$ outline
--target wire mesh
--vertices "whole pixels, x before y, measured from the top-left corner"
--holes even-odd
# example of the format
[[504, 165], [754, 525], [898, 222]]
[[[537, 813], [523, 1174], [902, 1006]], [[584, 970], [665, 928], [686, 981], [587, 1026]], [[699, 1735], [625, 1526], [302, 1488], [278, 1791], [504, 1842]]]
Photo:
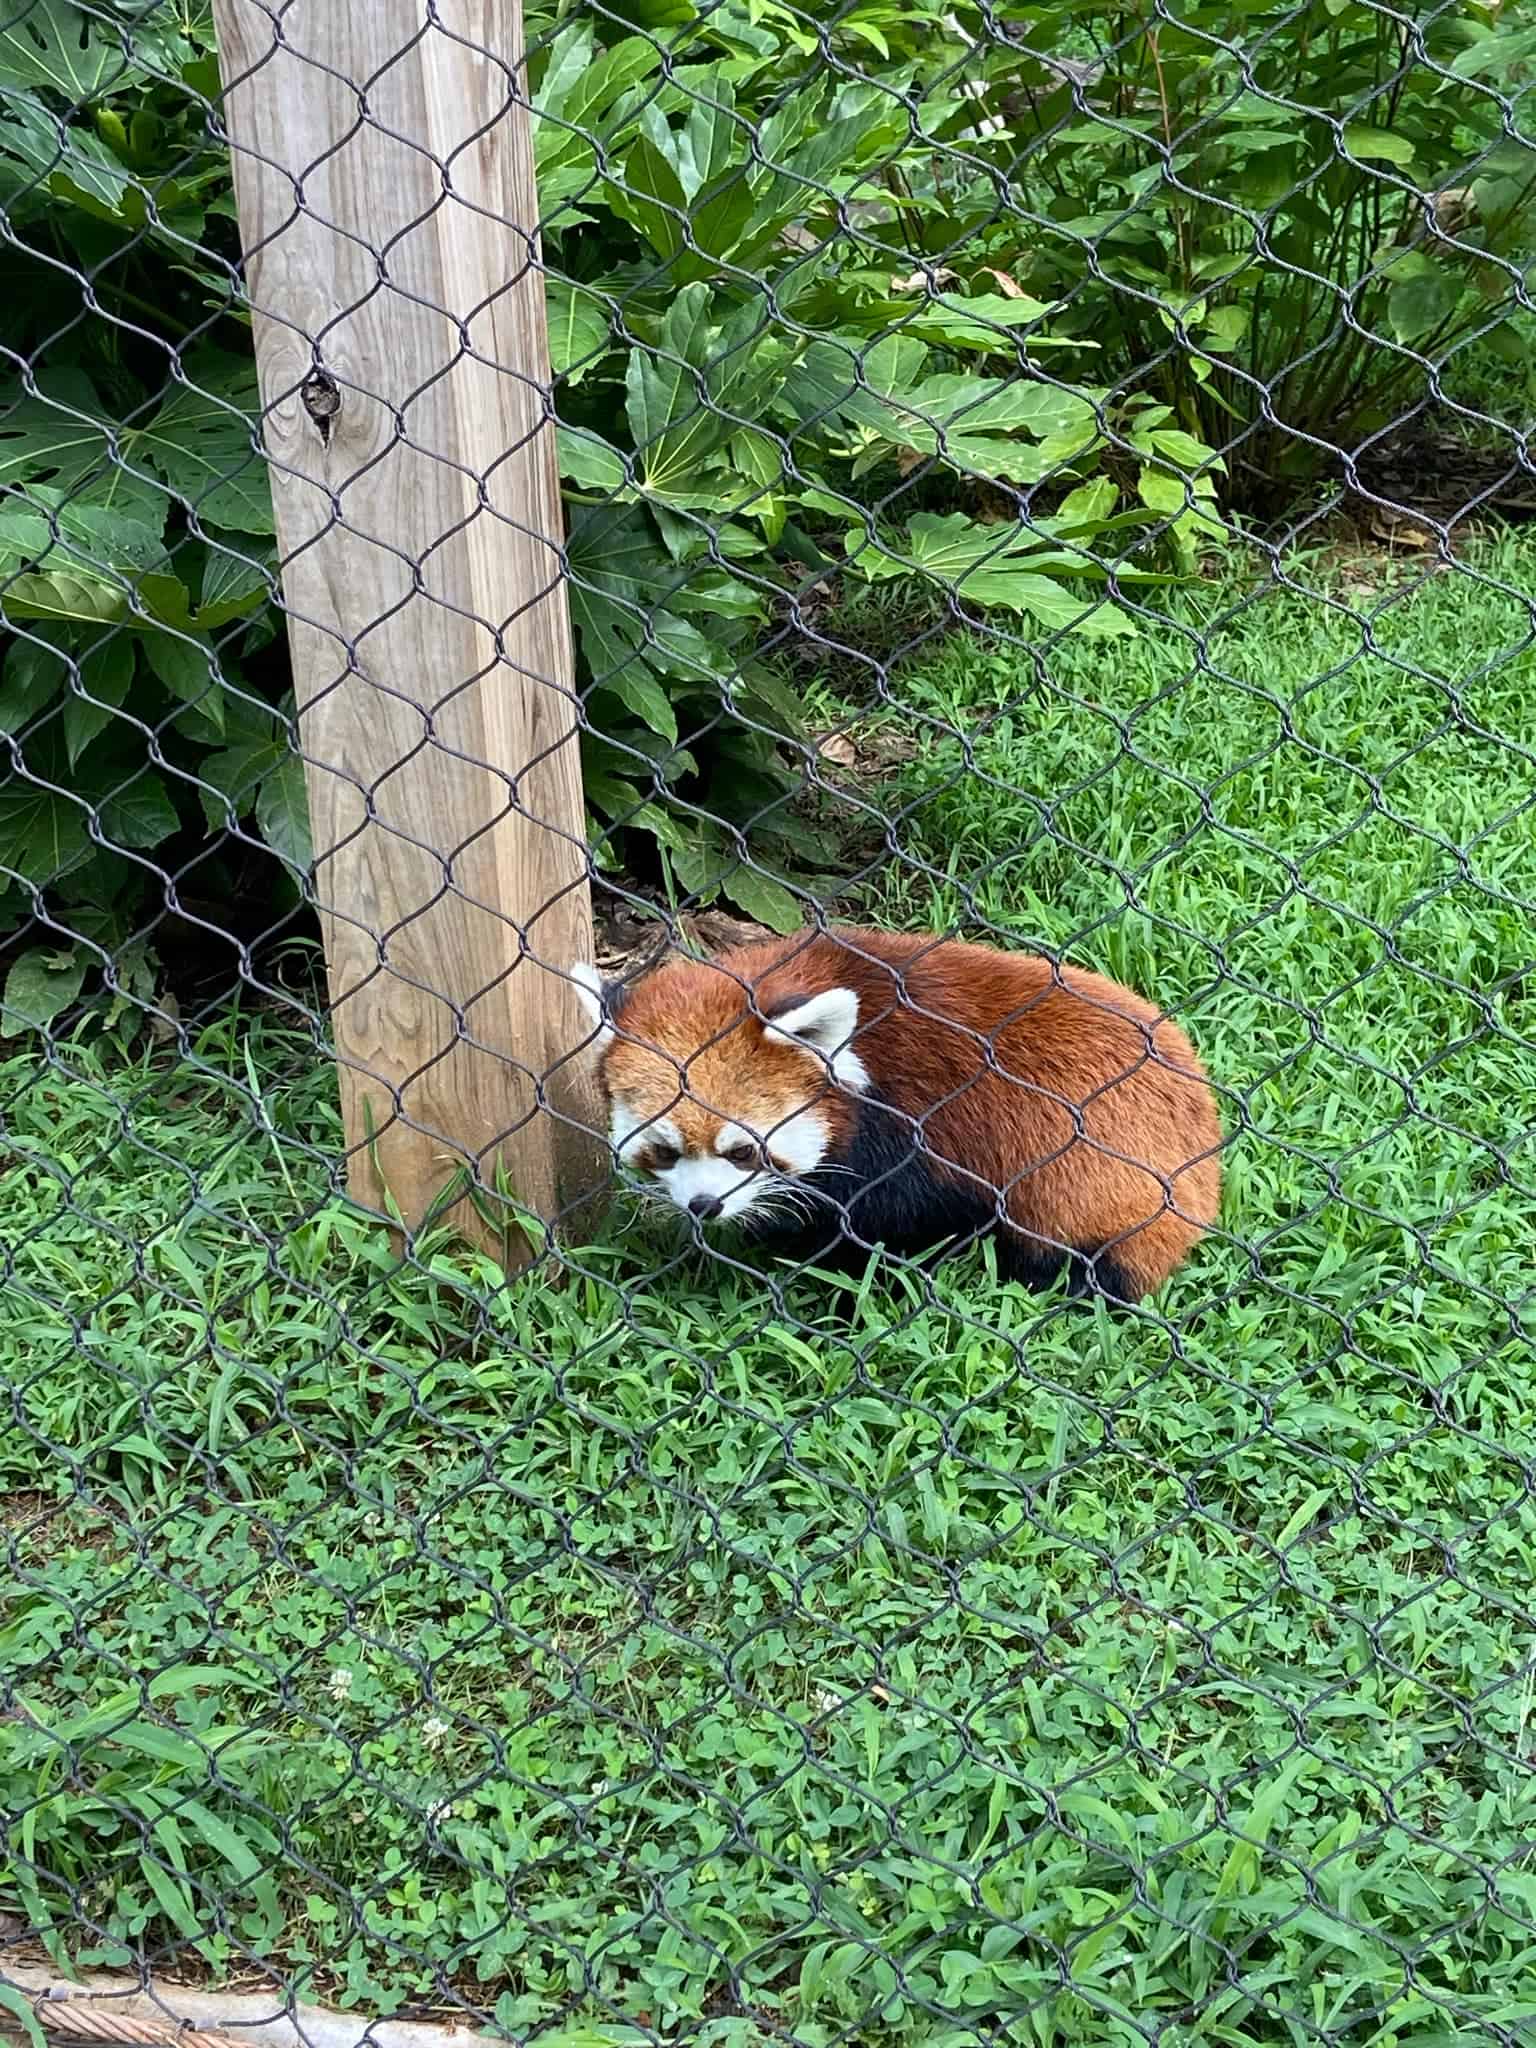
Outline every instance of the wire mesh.
[[[335, 147], [308, 153], [286, 101], [266, 104], [292, 206], [242, 253], [212, 12], [198, 4], [0, 0], [0, 228], [10, 289], [0, 410], [0, 814], [6, 1549], [0, 2023], [28, 2029], [39, 1985], [94, 1968], [177, 2009], [191, 1988], [431, 2019], [559, 2048], [625, 2043], [1528, 2043], [1536, 2039], [1531, 1564], [1532, 747], [1531, 27], [1500, 5], [909, 11], [896, 0], [532, 9], [524, 65], [498, 12], [432, 3], [344, 23], [312, 1], [227, 0], [257, 52], [241, 89], [321, 69], [345, 90]], [[1200, 1048], [1225, 1127], [1221, 1218], [1169, 1283], [1128, 1312], [1010, 1279], [1009, 1188], [993, 1184], [938, 1266], [824, 1195], [847, 1274], [657, 1211], [655, 1174], [513, 1278], [434, 1215], [401, 1246], [345, 1193], [359, 1156], [414, 1120], [477, 1170], [480, 1220], [506, 1213], [492, 1145], [422, 1123], [419, 1084], [467, 1046], [561, 1111], [558, 1078], [498, 1037], [480, 984], [443, 990], [434, 1036], [382, 1061], [383, 1128], [341, 1127], [317, 910], [408, 1008], [412, 927], [440, 912], [500, 920], [508, 962], [573, 970], [486, 892], [484, 850], [503, 824], [540, 825], [531, 760], [477, 762], [463, 735], [514, 687], [557, 701], [549, 758], [582, 754], [590, 877], [618, 1052], [664, 943], [704, 952], [809, 926], [957, 936], [1135, 987]], [[386, 359], [424, 311], [412, 235], [479, 235], [482, 145], [532, 126], [541, 234], [502, 220], [507, 282], [543, 277], [553, 382], [489, 351], [483, 304], [443, 304], [434, 371], [401, 395]], [[431, 202], [374, 246], [357, 304], [308, 273], [312, 323], [252, 284], [317, 227], [352, 261], [331, 171], [375, 146], [430, 172]], [[475, 520], [569, 597], [577, 673], [509, 674], [510, 620], [465, 613], [441, 568]], [[454, 374], [517, 379], [560, 454], [565, 530], [544, 534], [505, 495], [511, 448], [423, 444]], [[318, 703], [368, 670], [398, 613], [431, 616], [409, 755], [361, 779]], [[293, 593], [339, 537], [394, 552], [399, 605], [293, 670], [320, 626]], [[296, 404], [326, 451], [362, 408], [382, 436], [286, 555], [275, 539]], [[367, 470], [402, 450], [466, 504], [451, 531], [423, 482], [415, 555], [357, 525]], [[359, 834], [409, 847], [414, 898], [377, 923], [335, 880]], [[999, 1029], [987, 1020], [875, 1173], [898, 1184], [950, 1100], [997, 1073]], [[476, 57], [489, 111], [411, 98], [412, 65], [448, 43]], [[1060, 1099], [1078, 1180], [1117, 1148], [1093, 1106], [1114, 1075]], [[284, 325], [301, 371], [259, 394], [251, 317]], [[446, 844], [399, 797], [437, 782], [472, 791]], [[914, 1068], [946, 1019], [899, 983]], [[353, 314], [381, 322], [374, 363], [337, 345]], [[683, 1056], [671, 1115], [709, 1109]], [[748, 975], [749, 1032], [785, 1013]]]

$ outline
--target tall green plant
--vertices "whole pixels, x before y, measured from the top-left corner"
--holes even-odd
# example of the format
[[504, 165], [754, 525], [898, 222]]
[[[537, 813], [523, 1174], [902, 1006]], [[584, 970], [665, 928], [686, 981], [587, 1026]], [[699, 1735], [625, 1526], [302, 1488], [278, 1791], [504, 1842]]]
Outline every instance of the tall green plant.
[[[1187, 546], [1218, 465], [1162, 408], [1099, 378], [1095, 341], [1063, 331], [1052, 307], [992, 273], [980, 240], [936, 274], [913, 265], [912, 251], [956, 212], [932, 158], [975, 129], [959, 34], [884, 0], [867, 0], [818, 26], [796, 9], [701, 9], [672, 0], [630, 28], [603, 12], [533, 21], [535, 128], [574, 613], [585, 689], [586, 767], [596, 858], [782, 926], [798, 920], [824, 848], [795, 813], [797, 705], [763, 654], [807, 578], [832, 573], [933, 585], [961, 618], [991, 612], [1022, 636], [1131, 630], [1099, 559], [1135, 543], [1123, 526], [1166, 516]], [[0, 31], [0, 194], [14, 323], [0, 393], [0, 729], [13, 744], [0, 778], [0, 939], [11, 928], [0, 1033], [56, 1020], [100, 969], [131, 1007], [154, 986], [149, 941], [171, 892], [180, 910], [197, 894], [290, 902], [310, 859], [273, 565], [273, 531], [227, 158], [208, 121], [219, 78], [208, 6], [39, 0]]]
[[1048, 1], [1005, 43], [978, 14], [969, 16], [989, 107], [1001, 116], [1001, 131], [974, 146], [1023, 203], [984, 231], [994, 257], [1038, 293], [1064, 301], [1057, 329], [1101, 342], [1107, 369], [1156, 392], [1195, 438], [1240, 445], [1238, 487], [1271, 497], [1420, 398], [1472, 339], [1527, 360], [1536, 335], [1521, 301], [1536, 201], [1536, 30], [1498, 0], [1408, 12], [1339, 0], [1242, 8], [1093, 9]]

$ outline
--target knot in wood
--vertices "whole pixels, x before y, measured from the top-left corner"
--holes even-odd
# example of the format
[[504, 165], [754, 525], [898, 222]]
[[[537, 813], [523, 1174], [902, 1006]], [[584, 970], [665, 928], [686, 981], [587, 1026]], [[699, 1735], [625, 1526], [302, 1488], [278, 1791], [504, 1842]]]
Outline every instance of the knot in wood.
[[319, 432], [323, 444], [328, 443], [333, 421], [341, 406], [341, 393], [337, 383], [322, 369], [316, 366], [307, 376], [299, 390], [306, 412]]

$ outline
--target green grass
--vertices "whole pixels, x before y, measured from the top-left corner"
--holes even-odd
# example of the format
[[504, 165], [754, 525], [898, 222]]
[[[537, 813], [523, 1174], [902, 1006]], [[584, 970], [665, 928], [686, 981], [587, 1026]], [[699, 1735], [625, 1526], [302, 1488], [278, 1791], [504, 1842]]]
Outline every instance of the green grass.
[[863, 884], [871, 913], [1050, 942], [1153, 991], [1185, 1019], [1217, 1075], [1233, 1140], [1225, 1224], [1148, 1316], [1122, 1321], [997, 1287], [982, 1257], [946, 1270], [933, 1295], [900, 1274], [873, 1277], [841, 1320], [817, 1281], [702, 1270], [620, 1230], [565, 1277], [513, 1284], [445, 1242], [409, 1271], [329, 1194], [330, 1080], [308, 1036], [260, 1013], [127, 1063], [85, 1043], [0, 1068], [8, 1151], [0, 1341], [15, 1417], [0, 1452], [13, 1562], [2, 1637], [15, 1697], [0, 1733], [11, 1867], [0, 1902], [90, 1961], [195, 1948], [216, 1971], [259, 1957], [316, 1993], [375, 2007], [467, 2001], [545, 2043], [861, 2044], [1348, 2043], [1355, 2048], [1536, 2041], [1536, 1625], [1531, 1610], [1536, 1424], [1530, 1257], [1536, 1227], [1532, 753], [1536, 675], [1529, 604], [1536, 549], [1505, 542], [1414, 593], [1405, 570], [1379, 592], [1182, 599], [1138, 640], [1053, 654], [1049, 689], [1017, 653], [953, 641], [895, 680], [903, 711], [853, 710], [922, 744], [880, 790], [906, 853]]

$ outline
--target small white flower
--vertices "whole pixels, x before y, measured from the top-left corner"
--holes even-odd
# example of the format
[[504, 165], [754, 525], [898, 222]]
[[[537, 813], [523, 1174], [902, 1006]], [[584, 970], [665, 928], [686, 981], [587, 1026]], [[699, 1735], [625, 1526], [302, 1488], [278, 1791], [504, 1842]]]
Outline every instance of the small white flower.
[[439, 1825], [453, 1817], [453, 1803], [449, 1800], [442, 1800], [432, 1804], [427, 1810], [428, 1821], [433, 1825]]
[[428, 1745], [435, 1746], [443, 1741], [451, 1732], [450, 1724], [435, 1714], [427, 1718], [422, 1727], [422, 1736]]
[[845, 1703], [839, 1695], [825, 1688], [815, 1690], [813, 1698], [818, 1711], [824, 1714], [834, 1712]]
[[354, 1681], [354, 1671], [349, 1667], [336, 1667], [331, 1671], [328, 1681], [328, 1688], [333, 1698], [339, 1700], [345, 1700], [350, 1696]]

